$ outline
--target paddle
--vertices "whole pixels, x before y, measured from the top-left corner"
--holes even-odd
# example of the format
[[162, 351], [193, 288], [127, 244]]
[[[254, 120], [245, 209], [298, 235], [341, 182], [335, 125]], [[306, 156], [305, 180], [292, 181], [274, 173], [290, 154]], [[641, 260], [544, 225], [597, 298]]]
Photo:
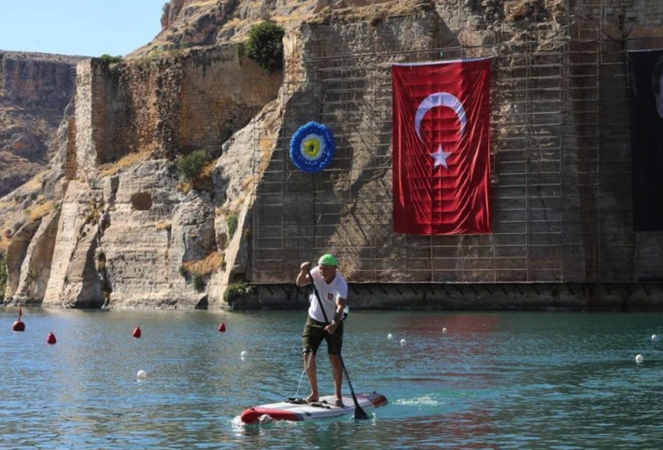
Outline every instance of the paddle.
[[[354, 420], [363, 420], [369, 418], [365, 411], [360, 407], [353, 388], [351, 381], [340, 352], [337, 352], [345, 376], [350, 388], [353, 401], [355, 406], [354, 415]], [[327, 316], [318, 291], [316, 287], [312, 276], [311, 275], [310, 270], [307, 270], [307, 274], [310, 280], [316, 297], [319, 305], [323, 313], [324, 318], [326, 323], [329, 324], [330, 323]]]

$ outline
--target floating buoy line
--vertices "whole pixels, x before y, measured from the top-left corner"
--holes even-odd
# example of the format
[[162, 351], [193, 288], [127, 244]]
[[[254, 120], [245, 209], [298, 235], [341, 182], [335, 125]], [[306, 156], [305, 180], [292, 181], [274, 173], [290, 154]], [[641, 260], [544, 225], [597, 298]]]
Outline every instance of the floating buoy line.
[[[22, 305], [19, 305], [18, 318], [12, 325], [12, 330], [16, 332], [24, 332], [26, 328], [25, 324], [22, 320], [23, 314], [22, 309]], [[46, 343], [49, 345], [53, 345], [57, 343], [57, 339], [54, 333], [52, 331], [47, 334]], [[142, 336], [142, 331], [139, 325], [132, 331], [132, 337], [139, 340]], [[145, 370], [139, 370], [136, 376], [138, 380], [142, 380], [146, 379], [148, 375]], [[634, 359], [635, 363], [638, 365], [644, 364], [644, 356], [641, 354], [637, 354]], [[222, 321], [218, 327], [218, 332], [225, 333], [227, 330], [226, 324]], [[248, 352], [244, 350], [239, 354], [242, 361], [246, 360], [248, 356]], [[652, 342], [657, 342], [659, 339], [659, 335], [653, 334], [650, 338]], [[404, 347], [408, 344], [406, 339], [400, 339], [399, 344]], [[387, 340], [393, 340], [395, 336], [391, 333], [387, 333]], [[442, 334], [446, 334], [448, 330], [445, 328], [441, 329]], [[304, 369], [302, 376], [307, 372]], [[300, 386], [302, 381], [300, 377]], [[299, 393], [299, 385], [297, 390]]]

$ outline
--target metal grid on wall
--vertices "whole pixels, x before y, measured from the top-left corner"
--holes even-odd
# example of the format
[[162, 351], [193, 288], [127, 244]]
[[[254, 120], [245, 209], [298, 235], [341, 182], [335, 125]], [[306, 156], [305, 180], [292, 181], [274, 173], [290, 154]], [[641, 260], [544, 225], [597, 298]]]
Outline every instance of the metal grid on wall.
[[[308, 78], [308, 95], [293, 95], [287, 109], [301, 112], [284, 117], [278, 143], [258, 188], [253, 217], [253, 283], [292, 281], [301, 262], [331, 250], [338, 254], [344, 274], [354, 282], [619, 282], [663, 275], [663, 247], [656, 236], [648, 237], [659, 249], [636, 257], [639, 238], [632, 232], [630, 149], [624, 43], [605, 37], [605, 0], [585, 1], [561, 28], [553, 23], [531, 23], [527, 28], [494, 30], [491, 43], [470, 47], [435, 36], [426, 49], [383, 51], [376, 49], [351, 50], [335, 45], [336, 36], [321, 31], [309, 43], [312, 56], [304, 61]], [[435, 236], [400, 235], [393, 232], [391, 186], [391, 63], [449, 60], [479, 56], [493, 56], [491, 91], [491, 235]], [[319, 175], [302, 174], [288, 158], [289, 139], [308, 117], [332, 128], [336, 141], [336, 156], [331, 166]], [[656, 37], [632, 44], [630, 48], [653, 46]], [[286, 97], [302, 85], [293, 82], [291, 93], [284, 85]], [[256, 162], [263, 151], [256, 141]]]

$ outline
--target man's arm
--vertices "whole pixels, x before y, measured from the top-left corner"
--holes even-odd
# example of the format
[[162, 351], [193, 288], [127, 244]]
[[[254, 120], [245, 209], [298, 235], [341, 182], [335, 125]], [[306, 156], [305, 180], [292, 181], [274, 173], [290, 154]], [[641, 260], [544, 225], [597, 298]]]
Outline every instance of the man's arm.
[[337, 296], [336, 303], [336, 307], [334, 317], [331, 323], [324, 328], [328, 333], [333, 334], [336, 330], [342, 319], [343, 311], [347, 303], [345, 298]]
[[334, 317], [333, 321], [337, 324], [338, 324], [342, 321], [343, 311], [347, 303], [346, 299], [341, 297], [337, 297], [336, 304], [336, 308]]
[[308, 275], [309, 270], [310, 272], [310, 263], [308, 262], [303, 262], [300, 267], [300, 271], [296, 279], [296, 285], [300, 287], [307, 285], [311, 283], [311, 279]]

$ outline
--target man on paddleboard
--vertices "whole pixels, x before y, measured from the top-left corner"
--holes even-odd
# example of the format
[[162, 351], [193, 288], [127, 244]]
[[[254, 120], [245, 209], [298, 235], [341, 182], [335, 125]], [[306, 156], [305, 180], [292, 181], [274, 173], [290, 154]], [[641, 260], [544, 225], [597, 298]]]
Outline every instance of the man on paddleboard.
[[[342, 382], [342, 365], [339, 356], [342, 348], [343, 336], [343, 312], [346, 305], [347, 291], [347, 283], [338, 270], [338, 261], [332, 254], [324, 254], [318, 261], [318, 265], [311, 270], [309, 261], [302, 263], [296, 281], [297, 286], [305, 286], [311, 283], [311, 276], [322, 301], [317, 300], [314, 292], [311, 293], [307, 319], [302, 336], [303, 346], [304, 365], [311, 388], [311, 394], [305, 399], [310, 402], [315, 402], [319, 400], [319, 396], [315, 356], [323, 338], [326, 342], [332, 370], [336, 401], [336, 406], [343, 407], [341, 390]], [[327, 317], [332, 319], [330, 324], [326, 322], [320, 303], [322, 303]]]

